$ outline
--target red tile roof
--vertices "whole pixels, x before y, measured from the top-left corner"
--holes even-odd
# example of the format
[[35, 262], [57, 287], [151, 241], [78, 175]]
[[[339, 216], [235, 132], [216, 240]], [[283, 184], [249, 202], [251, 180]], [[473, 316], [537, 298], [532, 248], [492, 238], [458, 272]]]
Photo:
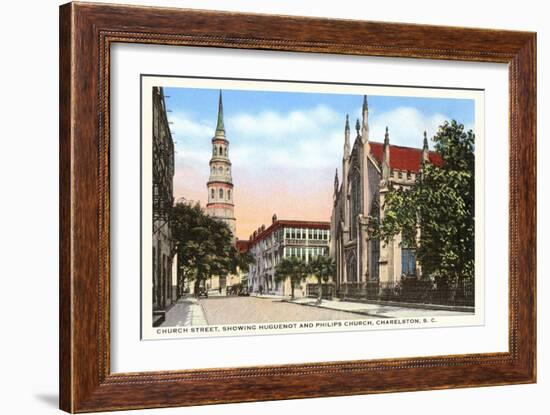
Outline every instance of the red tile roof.
[[236, 249], [240, 252], [244, 252], [248, 251], [250, 245], [248, 240], [237, 240], [236, 243]]
[[[421, 167], [422, 149], [391, 145], [390, 143], [390, 168], [393, 169], [413, 172], [418, 173]], [[380, 163], [382, 163], [383, 153], [383, 144], [378, 142], [370, 142], [370, 150], [375, 159]], [[439, 153], [433, 151], [429, 151], [429, 159], [431, 163], [437, 166], [441, 166], [443, 161]]]

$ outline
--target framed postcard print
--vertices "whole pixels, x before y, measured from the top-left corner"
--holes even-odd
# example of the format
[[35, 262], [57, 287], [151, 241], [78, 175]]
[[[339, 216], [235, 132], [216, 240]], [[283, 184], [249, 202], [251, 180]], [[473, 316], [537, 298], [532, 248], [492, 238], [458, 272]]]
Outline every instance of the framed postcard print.
[[60, 407], [69, 412], [81, 412], [525, 383], [536, 380], [535, 270], [536, 252], [535, 224], [536, 38], [533, 33], [124, 6], [71, 3], [60, 8]]

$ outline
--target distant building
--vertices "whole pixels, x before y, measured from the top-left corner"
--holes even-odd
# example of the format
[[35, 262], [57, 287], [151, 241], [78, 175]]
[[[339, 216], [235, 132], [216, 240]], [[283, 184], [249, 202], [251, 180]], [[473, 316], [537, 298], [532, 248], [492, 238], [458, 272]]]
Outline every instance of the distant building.
[[152, 136], [153, 178], [152, 188], [153, 198], [153, 204], [152, 208], [153, 214], [153, 250], [152, 254], [153, 260], [153, 282], [152, 286], [153, 306], [153, 320], [154, 324], [162, 322], [166, 309], [176, 298], [177, 281], [175, 281], [175, 267], [173, 266], [174, 248], [171, 231], [169, 213], [174, 201], [173, 192], [174, 162], [174, 145], [167, 118], [164, 93], [162, 87], [153, 87], [152, 93], [153, 105], [153, 132]]
[[386, 244], [372, 237], [368, 217], [377, 218], [384, 218], [384, 199], [390, 188], [408, 188], [413, 185], [425, 161], [441, 166], [442, 162], [440, 154], [429, 150], [425, 131], [422, 148], [414, 148], [391, 145], [387, 126], [383, 143], [370, 141], [368, 118], [369, 113], [366, 95], [363, 103], [362, 124], [357, 119], [356, 128], [356, 137], [351, 148], [350, 143], [350, 130], [349, 121], [346, 116], [344, 139], [344, 153], [342, 165], [342, 179], [341, 184], [337, 172], [334, 181], [333, 209], [331, 219], [331, 255], [335, 260], [337, 268], [336, 277], [337, 290], [344, 297], [365, 294], [369, 286], [376, 290], [380, 287], [399, 282], [403, 276], [417, 277], [421, 274], [414, 249], [401, 245], [401, 236], [397, 235], [393, 240]]
[[[239, 268], [235, 274], [229, 274], [226, 278], [226, 287], [238, 285], [243, 285], [244, 287], [248, 287], [247, 280], [247, 273], [240, 269]], [[235, 247], [237, 251], [241, 253], [248, 252], [249, 248], [249, 240], [236, 240]]]
[[[247, 278], [250, 292], [289, 296], [291, 292], [290, 281], [278, 282], [275, 278], [276, 267], [282, 258], [295, 257], [301, 258], [306, 262], [316, 256], [329, 254], [330, 234], [330, 222], [324, 222], [289, 220], [278, 220], [276, 215], [273, 215], [271, 225], [267, 228], [263, 225], [250, 236], [248, 243], [248, 249], [255, 259], [254, 264], [250, 266]], [[302, 283], [300, 287], [295, 287], [295, 293], [299, 296], [306, 296], [306, 284], [316, 282], [315, 278], [310, 278]]]

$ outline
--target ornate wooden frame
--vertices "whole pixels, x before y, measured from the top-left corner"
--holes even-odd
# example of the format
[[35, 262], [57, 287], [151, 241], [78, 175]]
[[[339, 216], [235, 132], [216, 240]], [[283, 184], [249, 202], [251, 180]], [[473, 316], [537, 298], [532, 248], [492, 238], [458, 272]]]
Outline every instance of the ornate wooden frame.
[[[70, 412], [81, 412], [327, 396], [525, 383], [536, 381], [536, 33], [281, 16], [79, 3], [70, 3], [60, 7], [60, 408]], [[135, 373], [110, 373], [109, 305], [109, 93], [110, 45], [116, 42], [272, 50], [507, 63], [509, 67], [510, 136], [509, 303], [509, 352], [415, 358], [295, 364], [276, 366]]]

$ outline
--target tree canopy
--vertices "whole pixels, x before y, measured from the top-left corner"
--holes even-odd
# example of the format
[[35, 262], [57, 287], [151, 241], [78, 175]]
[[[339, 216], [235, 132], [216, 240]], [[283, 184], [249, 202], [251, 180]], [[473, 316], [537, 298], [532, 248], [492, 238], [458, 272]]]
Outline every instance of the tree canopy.
[[209, 216], [204, 211], [198, 204], [193, 205], [180, 203], [173, 207], [171, 213], [172, 236], [176, 243], [176, 249], [179, 265], [183, 267], [185, 278], [195, 281], [196, 287], [208, 278], [215, 275], [224, 276], [230, 273], [235, 273], [238, 267], [242, 270], [250, 262], [250, 258], [237, 251], [234, 245], [231, 230], [225, 223]]
[[473, 282], [474, 274], [475, 232], [475, 191], [474, 148], [475, 134], [470, 130], [466, 132], [463, 125], [453, 120], [442, 124], [433, 138], [435, 149], [442, 157], [443, 163], [440, 167], [427, 162], [423, 164], [421, 173], [417, 176], [415, 184], [410, 188], [391, 187], [385, 198], [383, 209], [384, 214], [382, 219], [370, 218], [377, 235], [382, 241], [387, 242], [401, 232], [403, 246], [416, 249], [417, 258], [422, 268], [422, 275], [436, 279], [439, 283], [455, 286], [466, 281]]
[[295, 286], [300, 284], [307, 276], [309, 272], [307, 265], [303, 260], [297, 257], [289, 257], [287, 258], [282, 258], [280, 262], [277, 265], [275, 271], [275, 279], [280, 282], [289, 279], [291, 284], [291, 299], [294, 299], [294, 294]]
[[308, 273], [313, 276], [317, 278], [318, 286], [318, 296], [317, 303], [321, 304], [322, 300], [322, 282], [326, 283], [333, 278], [336, 270], [336, 265], [334, 259], [328, 256], [324, 255], [314, 256], [309, 262], [308, 265]]

